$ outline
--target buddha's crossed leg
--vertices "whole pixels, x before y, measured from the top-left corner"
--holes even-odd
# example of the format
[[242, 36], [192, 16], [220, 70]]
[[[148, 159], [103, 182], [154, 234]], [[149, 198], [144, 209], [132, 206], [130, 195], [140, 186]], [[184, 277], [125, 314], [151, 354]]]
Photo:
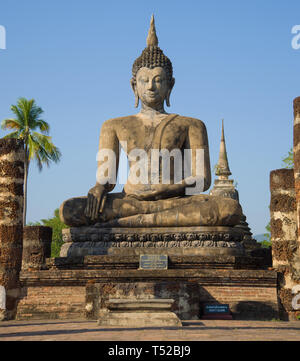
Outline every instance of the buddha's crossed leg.
[[[126, 196], [124, 193], [110, 193], [107, 197], [103, 212], [99, 216], [95, 223], [103, 227], [163, 227], [196, 226], [233, 226], [239, 223], [242, 213], [241, 207], [237, 201], [229, 198], [205, 195], [198, 195], [172, 198], [153, 201], [146, 201]], [[61, 218], [67, 225], [74, 226], [79, 226], [90, 225], [91, 221], [83, 214], [87, 203], [87, 197], [70, 198], [63, 203], [60, 209]]]

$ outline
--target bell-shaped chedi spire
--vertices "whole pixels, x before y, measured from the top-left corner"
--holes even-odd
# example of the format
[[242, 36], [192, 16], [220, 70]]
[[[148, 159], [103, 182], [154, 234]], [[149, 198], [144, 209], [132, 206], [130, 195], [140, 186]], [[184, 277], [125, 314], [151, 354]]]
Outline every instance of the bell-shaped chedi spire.
[[228, 179], [228, 176], [232, 174], [229, 168], [228, 160], [227, 155], [225, 139], [224, 132], [224, 121], [222, 118], [222, 131], [220, 147], [219, 160], [217, 165], [215, 174], [220, 177], [218, 178], [221, 179]]
[[[226, 146], [224, 132], [224, 120], [222, 120], [222, 131], [220, 147], [219, 160], [217, 165], [215, 174], [217, 175], [219, 179], [215, 179], [213, 187], [209, 194], [215, 196], [227, 197], [232, 198], [239, 201], [239, 193], [235, 187], [233, 179], [227, 179], [232, 174], [230, 170], [227, 155]], [[256, 240], [252, 238], [252, 233], [250, 228], [246, 220], [246, 217], [243, 213], [240, 223], [234, 227], [243, 231], [243, 241], [242, 243], [245, 249], [248, 253], [254, 249], [259, 247]]]
[[233, 198], [234, 199], [239, 200], [239, 195], [234, 185], [234, 179], [228, 179], [230, 174], [232, 174], [230, 170], [227, 155], [226, 146], [224, 132], [224, 121], [222, 118], [222, 130], [220, 146], [219, 160], [216, 169], [215, 174], [219, 177], [214, 182], [214, 186], [209, 194], [214, 195], [225, 197]]
[[154, 15], [152, 15], [150, 23], [150, 26], [147, 38], [147, 47], [154, 46], [158, 46], [158, 39], [156, 33], [154, 18]]

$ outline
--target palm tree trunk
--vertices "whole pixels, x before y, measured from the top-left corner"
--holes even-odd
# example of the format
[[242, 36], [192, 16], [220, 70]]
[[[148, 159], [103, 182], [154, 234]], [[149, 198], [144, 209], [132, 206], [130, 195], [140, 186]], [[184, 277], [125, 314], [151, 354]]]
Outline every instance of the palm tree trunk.
[[24, 198], [23, 217], [23, 226], [26, 226], [27, 205], [27, 187], [28, 181], [29, 163], [29, 156], [27, 147], [25, 147], [25, 153], [24, 172]]

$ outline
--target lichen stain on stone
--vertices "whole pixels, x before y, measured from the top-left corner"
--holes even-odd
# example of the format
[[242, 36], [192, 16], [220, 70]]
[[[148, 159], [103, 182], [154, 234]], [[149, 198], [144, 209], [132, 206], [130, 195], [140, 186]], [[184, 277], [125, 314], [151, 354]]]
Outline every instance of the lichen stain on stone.
[[273, 256], [276, 260], [281, 261], [287, 261], [291, 262], [293, 258], [295, 251], [297, 247], [296, 243], [292, 241], [275, 241], [273, 242], [272, 243], [272, 250]]
[[282, 305], [286, 313], [287, 312], [293, 311], [292, 307], [292, 303], [293, 295], [291, 289], [287, 289], [283, 288], [279, 290], [279, 298]]
[[271, 222], [271, 239], [282, 238], [283, 238], [284, 235], [282, 229], [282, 220], [280, 219], [271, 219], [270, 224]]
[[0, 161], [0, 177], [22, 178], [24, 177], [24, 163], [21, 161], [12, 162], [4, 161]]
[[8, 192], [13, 194], [14, 195], [19, 196], [23, 196], [23, 184], [12, 182], [14, 183], [5, 184], [1, 184], [0, 182], [0, 193]]
[[278, 194], [272, 196], [270, 206], [270, 211], [273, 212], [279, 211], [282, 212], [291, 212], [296, 210], [296, 201], [295, 197], [285, 194]]

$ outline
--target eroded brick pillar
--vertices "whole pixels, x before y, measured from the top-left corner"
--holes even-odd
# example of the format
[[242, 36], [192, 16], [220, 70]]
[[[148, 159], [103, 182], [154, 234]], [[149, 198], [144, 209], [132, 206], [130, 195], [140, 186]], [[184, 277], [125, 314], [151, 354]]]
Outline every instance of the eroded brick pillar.
[[[22, 219], [23, 211], [23, 193], [24, 171], [24, 146], [22, 141], [15, 139], [0, 139], [0, 284], [5, 288], [6, 298], [6, 318], [9, 319], [15, 317], [17, 301], [19, 296], [19, 273], [21, 268], [22, 258], [22, 251], [23, 229]], [[2, 316], [4, 312], [2, 309]]]
[[[300, 229], [300, 174], [300, 97], [296, 97], [293, 102], [294, 110], [294, 121], [293, 142], [293, 146], [294, 166], [295, 189], [296, 194], [297, 212], [297, 221], [298, 229]], [[300, 241], [300, 232], [298, 232], [298, 241]]]
[[271, 193], [270, 212], [271, 217], [270, 221], [272, 249], [273, 266], [278, 272], [278, 295], [280, 303], [281, 318], [286, 319], [291, 318], [293, 312], [292, 305], [292, 289], [295, 284], [293, 265], [294, 256], [297, 249], [297, 220], [296, 203], [294, 183], [294, 173], [293, 169], [279, 169], [271, 171], [270, 176], [270, 189]]

